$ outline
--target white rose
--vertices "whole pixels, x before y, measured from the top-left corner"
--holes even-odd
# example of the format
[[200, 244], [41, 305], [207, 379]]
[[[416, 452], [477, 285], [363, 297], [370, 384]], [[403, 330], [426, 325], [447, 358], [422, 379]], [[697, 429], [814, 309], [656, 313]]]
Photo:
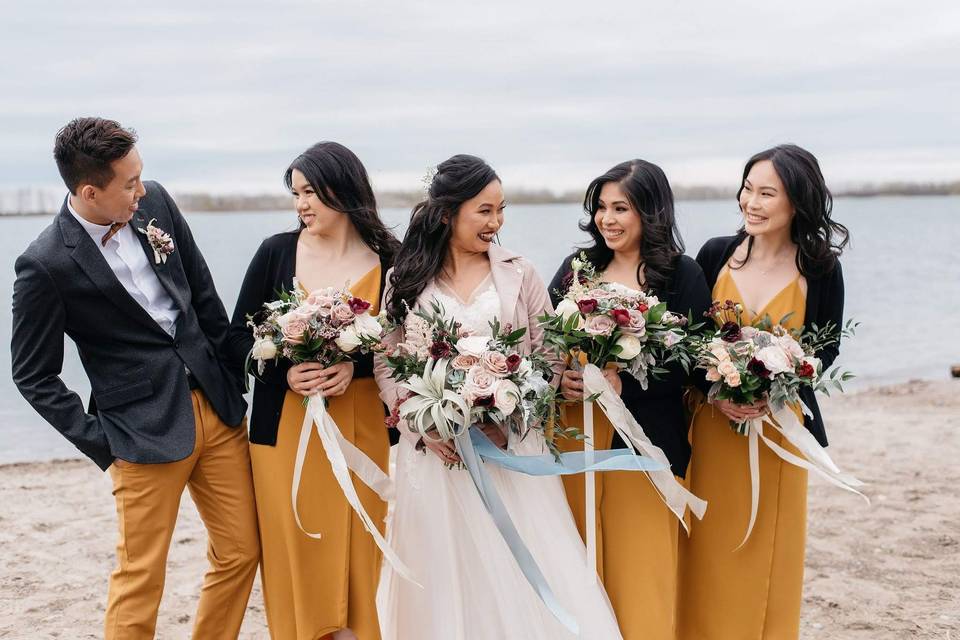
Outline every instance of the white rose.
[[465, 355], [470, 355], [479, 358], [487, 349], [487, 345], [490, 340], [490, 336], [467, 336], [469, 337], [459, 338], [455, 346], [458, 352]]
[[525, 357], [521, 359], [521, 362], [517, 370], [516, 374], [521, 380], [528, 378], [533, 372], [533, 368], [531, 362], [528, 358]]
[[680, 334], [673, 331], [668, 331], [664, 336], [664, 345], [668, 348], [670, 348], [681, 342], [683, 336]]
[[378, 320], [366, 312], [357, 316], [353, 324], [353, 328], [360, 337], [375, 339], [381, 337], [383, 333], [383, 328]]
[[579, 307], [574, 301], [564, 298], [558, 305], [555, 310], [557, 314], [562, 316], [564, 323], [566, 323], [569, 318], [575, 314], [579, 314]]
[[616, 341], [616, 345], [621, 347], [621, 351], [617, 357], [624, 360], [633, 360], [642, 350], [643, 343], [634, 335], [624, 334]]
[[270, 360], [276, 357], [277, 353], [277, 349], [276, 346], [272, 340], [268, 338], [262, 338], [257, 340], [253, 346], [251, 357], [256, 360], [263, 361]]
[[345, 353], [349, 353], [351, 352], [360, 346], [360, 340], [358, 335], [353, 326], [348, 326], [341, 331], [339, 336], [335, 340], [336, 345]]
[[772, 345], [764, 348], [757, 351], [754, 357], [761, 361], [767, 369], [774, 375], [781, 373], [794, 371], [788, 356], [779, 345]]
[[500, 410], [506, 416], [513, 414], [520, 399], [520, 394], [519, 390], [515, 384], [509, 380], [505, 379], [501, 379], [496, 386], [494, 393], [494, 406]]

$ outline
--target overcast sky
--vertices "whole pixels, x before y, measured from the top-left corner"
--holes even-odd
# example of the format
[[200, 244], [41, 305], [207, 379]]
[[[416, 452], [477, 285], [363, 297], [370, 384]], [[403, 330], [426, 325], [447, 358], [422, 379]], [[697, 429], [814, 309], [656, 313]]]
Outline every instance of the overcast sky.
[[5, 1], [0, 26], [0, 189], [60, 184], [50, 153], [55, 131], [79, 114], [109, 116], [139, 131], [146, 175], [174, 189], [248, 193], [280, 190], [280, 177], [290, 160], [312, 143], [326, 138], [347, 144], [364, 160], [378, 188], [417, 188], [426, 169], [458, 151], [482, 155], [498, 170], [506, 185], [577, 190], [618, 161], [638, 156], [661, 164], [674, 184], [736, 185], [744, 160], [753, 152], [785, 140], [806, 146], [820, 158], [831, 185], [870, 181], [960, 180], [960, 4], [954, 0], [856, 3], [839, 0], [611, 2], [433, 1], [297, 1], [163, 2], [153, 9], [129, 2], [15, 2]]

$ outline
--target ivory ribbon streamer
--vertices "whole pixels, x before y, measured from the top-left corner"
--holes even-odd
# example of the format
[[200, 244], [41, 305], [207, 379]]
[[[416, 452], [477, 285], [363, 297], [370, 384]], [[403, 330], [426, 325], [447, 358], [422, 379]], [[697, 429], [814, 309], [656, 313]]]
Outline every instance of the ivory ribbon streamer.
[[[583, 369], [583, 379], [585, 390], [585, 396], [598, 395], [596, 402], [626, 443], [631, 444], [637, 452], [663, 464], [665, 469], [647, 471], [647, 476], [668, 507], [678, 518], [689, 536], [689, 529], [684, 517], [687, 507], [698, 520], [703, 518], [707, 503], [693, 494], [680, 484], [670, 470], [669, 461], [661, 449], [652, 443], [624, 404], [619, 396], [606, 380], [598, 367], [588, 363]], [[587, 504], [587, 514], [592, 513], [591, 505]], [[588, 403], [584, 403], [585, 410]]]
[[291, 495], [294, 517], [299, 528], [311, 538], [320, 539], [322, 534], [308, 532], [303, 526], [298, 512], [297, 501], [304, 463], [311, 430], [315, 427], [336, 479], [349, 503], [363, 523], [385, 558], [399, 575], [419, 586], [411, 571], [399, 558], [388, 544], [364, 508], [349, 475], [351, 471], [366, 485], [375, 491], [381, 499], [387, 501], [393, 498], [393, 485], [391, 479], [361, 450], [344, 438], [335, 422], [326, 409], [324, 398], [318, 394], [309, 397], [302, 426], [296, 455]]
[[[524, 543], [497, 491], [474, 448], [470, 433], [471, 429], [463, 428], [455, 435], [454, 442], [461, 459], [475, 485], [479, 495], [522, 572], [543, 602], [559, 622], [575, 635], [579, 636], [579, 626], [575, 618], [565, 610], [554, 594], [529, 550]], [[483, 558], [478, 558], [477, 562], [482, 562]]]
[[[588, 580], [596, 582], [598, 576], [597, 569], [597, 543], [596, 520], [596, 494], [595, 473], [587, 471], [584, 475], [585, 487], [585, 504], [586, 550], [588, 565]], [[588, 464], [593, 464], [594, 444], [593, 401], [586, 400], [582, 403], [583, 413], [584, 435], [584, 453]]]
[[[788, 408], [783, 408], [770, 415], [747, 421], [748, 452], [751, 481], [751, 513], [746, 533], [737, 550], [744, 546], [751, 534], [756, 520], [759, 502], [759, 439], [763, 441], [773, 452], [786, 462], [819, 474], [832, 484], [863, 497], [869, 506], [869, 498], [854, 488], [864, 484], [853, 476], [840, 471], [824, 449], [797, 418], [795, 413]], [[799, 450], [803, 457], [797, 456], [771, 440], [763, 432], [764, 422], [782, 434], [784, 438]]]

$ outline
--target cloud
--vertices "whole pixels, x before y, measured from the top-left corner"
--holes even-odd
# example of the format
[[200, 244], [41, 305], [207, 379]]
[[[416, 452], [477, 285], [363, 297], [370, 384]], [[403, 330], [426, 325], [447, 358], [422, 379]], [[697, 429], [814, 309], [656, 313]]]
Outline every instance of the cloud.
[[148, 174], [176, 189], [253, 192], [278, 189], [283, 168], [299, 151], [319, 139], [336, 139], [356, 150], [378, 183], [390, 188], [415, 188], [425, 168], [456, 152], [473, 152], [490, 160], [509, 183], [575, 189], [617, 161], [640, 156], [662, 163], [675, 183], [730, 183], [748, 155], [775, 142], [794, 141], [818, 153], [832, 180], [956, 179], [960, 134], [957, 104], [960, 51], [960, 9], [945, 0], [903, 4], [884, 0], [864, 7], [824, 0], [790, 4], [739, 0], [654, 4], [635, 2], [553, 3], [483, 2], [276, 2], [189, 3], [178, 0], [153, 9], [118, 3], [21, 3], [0, 29], [0, 54], [6, 62], [0, 78], [0, 187], [58, 184], [50, 153], [54, 132], [71, 117], [97, 113], [138, 129]]

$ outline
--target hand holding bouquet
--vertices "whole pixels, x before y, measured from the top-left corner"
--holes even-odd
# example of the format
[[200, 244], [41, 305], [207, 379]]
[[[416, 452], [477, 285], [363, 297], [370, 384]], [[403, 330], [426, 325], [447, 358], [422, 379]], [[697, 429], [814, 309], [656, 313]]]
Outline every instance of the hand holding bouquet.
[[[526, 330], [500, 326], [498, 322], [491, 323], [491, 335], [469, 335], [455, 319], [445, 319], [442, 307], [434, 301], [429, 310], [410, 311], [404, 323], [404, 341], [385, 354], [385, 361], [405, 393], [398, 399], [388, 419], [389, 426], [397, 426], [401, 420], [427, 441], [450, 441], [473, 424], [491, 423], [520, 436], [524, 436], [528, 428], [546, 429], [552, 418], [554, 393], [549, 381], [553, 374], [548, 362], [540, 354], [522, 355], [516, 350]], [[551, 439], [547, 433], [548, 446]]]
[[[816, 351], [854, 333], [856, 324], [849, 320], [844, 330], [837, 331], [834, 327], [814, 328], [810, 331], [787, 330], [782, 323], [774, 324], [765, 316], [756, 326], [744, 325], [742, 321], [742, 305], [727, 301], [714, 303], [706, 314], [715, 320], [718, 328], [693, 341], [693, 354], [697, 367], [706, 370], [706, 379], [713, 383], [708, 399], [726, 400], [741, 405], [755, 405], [765, 401], [774, 414], [788, 405], [798, 405], [800, 389], [805, 386], [828, 393], [830, 388], [842, 388], [842, 383], [853, 377], [851, 373], [834, 368], [825, 376], [821, 361], [814, 355]], [[746, 434], [746, 421], [730, 423], [738, 433]]]

